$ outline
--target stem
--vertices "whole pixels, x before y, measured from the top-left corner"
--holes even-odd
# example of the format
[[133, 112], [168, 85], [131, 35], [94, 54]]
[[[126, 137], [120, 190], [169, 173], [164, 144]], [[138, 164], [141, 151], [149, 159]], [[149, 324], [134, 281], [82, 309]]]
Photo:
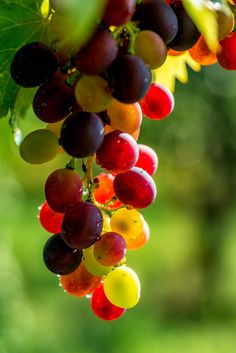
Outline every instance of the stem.
[[94, 188], [93, 177], [93, 170], [94, 156], [91, 156], [87, 158], [86, 166], [86, 170], [85, 175], [83, 179], [83, 183], [85, 187], [88, 194], [87, 197], [88, 201], [93, 202], [94, 204], [94, 199], [93, 192]]
[[76, 159], [72, 157], [69, 161], [66, 166], [67, 169], [74, 170], [75, 169], [75, 165]]

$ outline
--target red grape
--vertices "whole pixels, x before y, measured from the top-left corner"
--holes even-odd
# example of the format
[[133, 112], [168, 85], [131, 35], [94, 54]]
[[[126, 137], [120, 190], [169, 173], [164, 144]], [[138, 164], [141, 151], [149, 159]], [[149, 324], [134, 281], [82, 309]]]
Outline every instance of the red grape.
[[236, 32], [232, 32], [229, 36], [220, 41], [221, 49], [221, 53], [217, 54], [217, 58], [220, 65], [224, 68], [230, 70], [236, 70]]
[[122, 308], [119, 307], [111, 303], [107, 298], [104, 292], [103, 284], [102, 283], [93, 291], [91, 301], [91, 306], [93, 311], [100, 319], [107, 320], [113, 320], [117, 319], [122, 315], [125, 313], [126, 309]]
[[135, 0], [108, 0], [108, 1], [106, 5], [105, 12], [102, 20], [109, 26], [120, 26], [124, 24], [129, 21], [134, 13], [136, 4]]
[[113, 232], [108, 232], [104, 234], [103, 234], [101, 238], [97, 241], [95, 242], [94, 247], [94, 254], [97, 261], [101, 264], [105, 266], [111, 266], [115, 265], [121, 261], [124, 257], [126, 252], [126, 244], [125, 240], [120, 234]]
[[138, 160], [135, 165], [137, 167], [141, 168], [147, 172], [148, 174], [152, 176], [156, 171], [158, 166], [158, 158], [154, 150], [148, 146], [140, 144], [138, 144], [139, 152], [139, 156]]
[[47, 231], [51, 233], [60, 233], [61, 231], [62, 220], [64, 215], [64, 214], [56, 212], [50, 208], [46, 200], [41, 206], [40, 209], [38, 217], [43, 228]]
[[[111, 174], [107, 174], [102, 172], [95, 178], [98, 179], [98, 187], [94, 189], [94, 196], [96, 201], [101, 204], [104, 204], [113, 199], [115, 196], [113, 185], [114, 176]], [[106, 207], [110, 209], [115, 209], [121, 206], [122, 204], [119, 200], [115, 200]]]

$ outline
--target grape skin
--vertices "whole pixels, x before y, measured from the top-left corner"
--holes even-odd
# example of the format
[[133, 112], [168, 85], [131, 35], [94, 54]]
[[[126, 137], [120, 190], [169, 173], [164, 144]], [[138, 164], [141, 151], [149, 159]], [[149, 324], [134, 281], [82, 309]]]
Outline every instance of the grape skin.
[[94, 247], [94, 254], [97, 261], [101, 264], [105, 266], [111, 266], [115, 265], [121, 261], [124, 257], [126, 253], [126, 243], [124, 239], [120, 234], [113, 232], [108, 232], [104, 234], [100, 237], [102, 238], [95, 242]]

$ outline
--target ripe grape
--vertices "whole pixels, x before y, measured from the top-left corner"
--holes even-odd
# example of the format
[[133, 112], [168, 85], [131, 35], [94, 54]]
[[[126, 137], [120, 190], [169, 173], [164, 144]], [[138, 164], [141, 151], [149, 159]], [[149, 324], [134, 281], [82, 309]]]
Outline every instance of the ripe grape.
[[120, 174], [116, 174], [114, 181], [114, 187], [115, 193], [119, 200], [123, 203], [133, 207], [133, 208], [140, 209], [148, 207], [154, 200], [156, 196], [156, 187], [154, 182], [150, 175], [146, 172], [139, 168], [135, 167], [127, 172]]
[[136, 3], [135, 0], [108, 0], [107, 4], [106, 5], [105, 12], [102, 21], [106, 23], [109, 26], [120, 26], [128, 22], [131, 18], [135, 11], [135, 7]]
[[116, 41], [109, 32], [102, 29], [99, 29], [93, 36], [91, 40], [76, 54], [75, 59], [75, 63], [78, 69], [83, 73], [90, 75], [95, 75], [100, 73], [107, 69], [108, 67], [116, 57], [118, 53], [118, 47]]
[[139, 156], [138, 160], [135, 165], [137, 167], [141, 168], [147, 172], [148, 174], [152, 176], [156, 171], [158, 166], [158, 158], [154, 150], [150, 147], [142, 144], [138, 144], [139, 152]]
[[101, 238], [97, 241], [95, 242], [94, 247], [94, 254], [97, 261], [101, 264], [105, 266], [111, 266], [115, 265], [121, 261], [124, 257], [126, 253], [126, 243], [124, 239], [120, 234], [113, 232], [108, 232], [104, 234], [103, 234]]
[[137, 56], [133, 55], [122, 55], [115, 59], [108, 70], [108, 78], [109, 86], [112, 92], [113, 97], [120, 101], [124, 103], [134, 103], [143, 98], [148, 90], [151, 83], [151, 72], [145, 64], [142, 59]]
[[84, 111], [89, 112], [101, 112], [106, 110], [112, 99], [112, 96], [107, 82], [102, 78], [96, 75], [86, 75], [79, 79], [75, 87], [75, 97], [79, 105]]
[[60, 233], [61, 231], [62, 221], [64, 214], [56, 212], [52, 209], [50, 207], [46, 201], [41, 205], [38, 217], [41, 224], [44, 229], [49, 232], [54, 234], [55, 233]]
[[230, 70], [236, 70], [236, 59], [235, 61], [236, 55], [236, 32], [232, 32], [229, 36], [220, 41], [221, 48], [221, 52], [217, 54], [217, 59], [220, 65], [224, 68]]
[[191, 48], [196, 43], [200, 36], [200, 33], [191, 18], [187, 13], [183, 6], [181, 1], [179, 0], [172, 2], [170, 5], [177, 17], [178, 23], [178, 30], [176, 35], [172, 41], [168, 44], [169, 47], [177, 51], [183, 51]]
[[32, 42], [20, 48], [16, 53], [12, 61], [10, 68], [10, 72], [13, 79], [20, 86], [28, 88], [37, 86], [51, 78], [56, 71], [58, 67], [58, 61], [57, 57], [48, 46], [42, 43], [38, 42]]
[[122, 173], [130, 169], [134, 166], [137, 161], [138, 157], [138, 147], [136, 142], [129, 134], [116, 130], [105, 135], [103, 142], [100, 147], [97, 151], [96, 156], [96, 160], [97, 164], [108, 171], [112, 173]]
[[147, 93], [145, 97], [139, 102], [142, 110], [143, 114], [147, 117], [154, 120], [160, 120], [167, 117], [173, 110], [174, 108], [174, 99], [173, 95], [167, 88], [162, 85], [157, 83], [153, 83]]
[[33, 108], [35, 113], [39, 119], [45, 122], [50, 123], [54, 123], [63, 119], [70, 113], [70, 108], [75, 104], [74, 92], [73, 88], [66, 85], [65, 80], [61, 78], [56, 77], [42, 84], [38, 89], [34, 97], [33, 104]]
[[152, 31], [148, 30], [143, 30], [138, 33], [135, 39], [134, 54], [140, 57], [150, 68], [151, 69], [155, 69], [159, 67], [165, 62], [167, 55], [167, 49], [166, 45], [161, 37], [156, 33]]
[[113, 305], [107, 298], [104, 292], [103, 284], [102, 283], [93, 291], [91, 299], [91, 306], [93, 311], [100, 319], [107, 320], [115, 320], [125, 313], [126, 309]]
[[59, 146], [57, 138], [53, 132], [45, 129], [39, 129], [30, 133], [25, 137], [21, 143], [19, 151], [22, 158], [27, 162], [33, 164], [43, 164], [51, 160], [57, 155]]
[[[111, 174], [106, 174], [102, 172], [100, 174], [96, 176], [96, 178], [98, 182], [98, 187], [94, 189], [94, 197], [97, 202], [101, 204], [105, 204], [115, 198], [115, 194], [114, 190], [113, 185], [114, 176]], [[121, 206], [123, 204], [118, 200], [114, 200], [114, 201], [110, 203], [107, 206], [108, 209], [115, 209]]]
[[111, 127], [116, 130], [116, 129], [131, 134], [135, 132], [140, 126], [142, 121], [142, 112], [139, 103], [128, 104], [122, 103], [114, 99], [113, 99], [110, 105], [108, 106], [107, 111], [108, 116], [109, 116]]
[[96, 259], [94, 253], [94, 246], [92, 246], [88, 248], [83, 250], [83, 262], [88, 272], [89, 272], [93, 275], [98, 276], [104, 276], [108, 274], [113, 268], [112, 266], [105, 266], [99, 263]]
[[104, 280], [104, 291], [106, 296], [111, 303], [119, 307], [124, 308], [129, 308], [133, 307], [138, 303], [140, 296], [140, 283], [137, 275], [132, 269], [125, 266], [121, 266], [116, 268], [110, 272], [109, 272], [107, 276]]
[[195, 45], [190, 49], [189, 48], [189, 53], [192, 58], [197, 62], [202, 65], [211, 65], [217, 62], [217, 58], [215, 53], [214, 53], [209, 49], [205, 40], [203, 36], [201, 35], [199, 39]]
[[110, 225], [113, 232], [116, 232], [120, 234], [126, 240], [134, 236], [142, 231], [143, 227], [143, 217], [140, 212], [139, 213], [136, 209], [132, 209], [122, 208], [112, 214], [111, 221]]
[[91, 203], [87, 202], [79, 202], [72, 205], [66, 210], [63, 221], [62, 226], [62, 236], [67, 245], [79, 249], [84, 249], [90, 247], [100, 236], [102, 230], [103, 224], [103, 219], [101, 211], [97, 207]]
[[142, 2], [142, 3], [137, 9], [132, 19], [137, 22], [138, 26], [141, 30], [148, 30], [156, 32], [163, 39], [165, 43], [169, 43], [173, 40], [177, 33], [178, 29], [178, 21], [176, 16], [174, 12], [170, 6], [164, 2], [160, 0], [147, 0]]
[[69, 294], [78, 297], [83, 297], [89, 294], [98, 286], [102, 279], [102, 277], [100, 276], [95, 276], [88, 272], [86, 268], [85, 267], [83, 261], [75, 271], [68, 275], [63, 276], [65, 275], [60, 276], [60, 282], [64, 290]]
[[126, 245], [128, 250], [135, 250], [141, 248], [148, 242], [150, 235], [150, 230], [147, 222], [143, 219], [143, 226], [142, 230], [138, 233], [126, 238]]
[[45, 244], [43, 251], [43, 259], [46, 266], [50, 271], [57, 274], [66, 275], [70, 273], [74, 272], [81, 262], [82, 258], [82, 250], [73, 249], [65, 244], [62, 238], [60, 232], [50, 237]]
[[65, 151], [70, 155], [77, 158], [84, 158], [94, 154], [100, 146], [103, 140], [104, 127], [102, 122], [98, 115], [92, 113], [80, 112], [74, 112], [66, 119], [62, 127], [61, 132], [61, 144]]
[[48, 177], [45, 184], [45, 193], [46, 199], [50, 207], [55, 211], [60, 213], [64, 213], [69, 206], [78, 202], [81, 200], [83, 192], [83, 187], [82, 182], [79, 175], [75, 172], [68, 169], [64, 168], [62, 169], [58, 169], [51, 173]]

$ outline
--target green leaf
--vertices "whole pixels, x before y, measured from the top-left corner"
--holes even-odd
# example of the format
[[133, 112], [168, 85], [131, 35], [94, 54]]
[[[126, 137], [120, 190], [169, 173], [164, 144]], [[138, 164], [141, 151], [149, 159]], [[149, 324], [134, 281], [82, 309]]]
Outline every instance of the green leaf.
[[183, 5], [190, 16], [196, 25], [198, 29], [203, 35], [205, 39], [210, 50], [214, 52], [218, 52], [220, 47], [218, 40], [218, 16], [220, 11], [225, 13], [226, 16], [230, 16], [231, 12], [228, 5], [227, 0], [183, 0]]
[[23, 45], [32, 41], [40, 41], [48, 42], [47, 20], [42, 17], [40, 9], [43, 0], [1, 0], [0, 5], [0, 86], [0, 118], [11, 114], [13, 110], [14, 104], [18, 94], [21, 89], [17, 86], [11, 78], [9, 72], [10, 63], [16, 51]]

